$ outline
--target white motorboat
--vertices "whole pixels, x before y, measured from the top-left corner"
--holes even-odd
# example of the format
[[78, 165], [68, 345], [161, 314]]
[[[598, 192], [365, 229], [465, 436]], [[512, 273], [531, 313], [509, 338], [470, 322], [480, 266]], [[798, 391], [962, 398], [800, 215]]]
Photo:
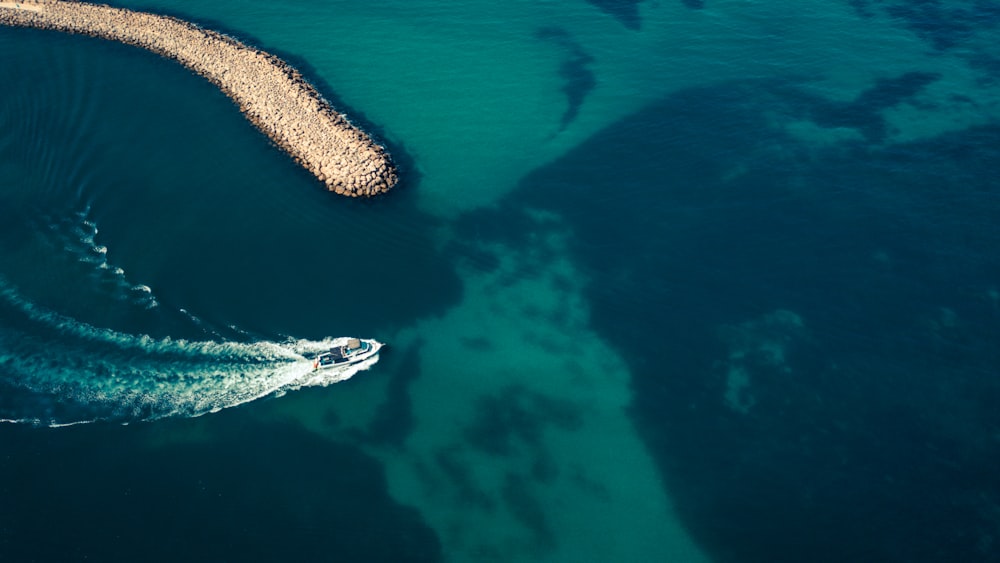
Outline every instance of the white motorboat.
[[377, 356], [383, 344], [373, 339], [348, 338], [345, 344], [331, 348], [326, 352], [317, 355], [313, 362], [313, 370], [319, 370], [345, 366], [359, 363]]

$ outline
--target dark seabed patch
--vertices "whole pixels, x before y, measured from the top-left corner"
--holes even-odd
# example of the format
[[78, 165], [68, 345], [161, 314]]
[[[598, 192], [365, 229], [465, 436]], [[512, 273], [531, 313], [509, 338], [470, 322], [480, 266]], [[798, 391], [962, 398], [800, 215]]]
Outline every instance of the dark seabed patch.
[[531, 480], [524, 476], [513, 473], [508, 473], [505, 478], [501, 493], [507, 508], [518, 522], [519, 522], [533, 533], [534, 550], [539, 554], [554, 547], [556, 540], [555, 535], [550, 526], [545, 510], [539, 500], [533, 493]]
[[582, 412], [571, 402], [545, 396], [520, 387], [508, 387], [496, 395], [483, 397], [478, 400], [475, 419], [465, 434], [468, 441], [475, 448], [493, 455], [510, 455], [522, 446], [539, 451], [543, 433], [549, 426], [564, 430], [576, 430], [582, 425]]
[[485, 351], [489, 351], [493, 349], [493, 343], [488, 339], [484, 337], [461, 337], [459, 341], [461, 345], [471, 350], [484, 352]]
[[994, 86], [1000, 79], [1000, 56], [992, 54], [979, 52], [969, 56], [968, 61], [971, 67], [982, 73], [983, 76], [980, 80], [980, 84], [987, 86]]
[[633, 30], [639, 30], [641, 26], [641, 18], [639, 12], [639, 4], [644, 0], [588, 0], [586, 1], [604, 12], [614, 17], [627, 28]]
[[[530, 175], [519, 189], [480, 223], [495, 240], [515, 246], [550, 228], [526, 211], [535, 208], [557, 213], [574, 228], [573, 256], [587, 279], [594, 326], [624, 355], [633, 373], [635, 423], [659, 464], [667, 488], [691, 533], [717, 561], [880, 561], [955, 560], [999, 561], [996, 506], [1000, 505], [1000, 482], [996, 478], [1000, 383], [994, 376], [1000, 361], [1000, 255], [998, 182], [994, 164], [1000, 161], [1000, 126], [977, 127], [922, 142], [879, 147], [853, 142], [825, 148], [806, 144], [775, 127], [775, 114], [800, 120], [804, 95], [785, 83], [730, 83], [678, 93], [611, 126], [558, 161]], [[915, 74], [877, 85], [855, 101], [857, 112], [871, 116], [917, 93], [934, 75]], [[510, 447], [512, 432], [472, 432], [497, 452]], [[491, 224], [518, 225], [513, 230], [490, 229]]]
[[1000, 3], [992, 0], [967, 0], [945, 1], [905, 0], [888, 1], [868, 0], [848, 0], [856, 12], [864, 17], [874, 17], [881, 12], [887, 15], [899, 26], [909, 30], [932, 47], [935, 51], [944, 52], [962, 59], [981, 75], [978, 80], [980, 85], [993, 86], [1000, 78], [1000, 49], [995, 38], [995, 32], [1000, 24]]
[[[2, 426], [0, 466], [4, 510], [0, 512], [0, 559], [7, 561], [207, 561], [436, 561], [442, 556], [438, 539], [413, 509], [398, 505], [388, 497], [383, 472], [378, 463], [355, 448], [328, 442], [293, 426], [255, 423], [240, 413], [223, 413], [204, 419], [125, 427], [90, 426], [49, 430]], [[149, 445], [149, 440], [172, 431], [190, 432], [213, 437], [207, 442]]]
[[[836, 102], [813, 96], [802, 99], [803, 106], [807, 108], [806, 113], [811, 120], [822, 127], [847, 127], [856, 129], [871, 142], [882, 142], [888, 133], [887, 124], [882, 112], [905, 102], [910, 102], [929, 85], [940, 79], [940, 74], [915, 71], [902, 74], [898, 77], [878, 80], [875, 85], [862, 92], [852, 102]], [[801, 91], [793, 89], [786, 92], [788, 99], [795, 99], [801, 95]]]
[[427, 473], [424, 477], [424, 485], [434, 489], [454, 491], [459, 502], [468, 507], [474, 507], [480, 510], [493, 511], [496, 507], [496, 500], [475, 481], [473, 474], [467, 463], [463, 458], [462, 450], [458, 445], [441, 449], [434, 454], [434, 461], [438, 469], [448, 478], [448, 483], [438, 483]]
[[957, 1], [923, 0], [884, 1], [880, 0], [847, 0], [857, 13], [865, 17], [872, 17], [878, 7], [897, 20], [936, 49], [942, 51], [956, 47], [969, 40], [980, 30], [995, 28], [1000, 22], [1000, 3], [990, 0], [963, 0]]
[[414, 427], [415, 423], [409, 391], [410, 387], [420, 376], [420, 351], [423, 341], [417, 341], [401, 351], [388, 349], [382, 352], [379, 367], [381, 372], [390, 374], [391, 378], [386, 390], [386, 398], [378, 408], [363, 437], [363, 442], [382, 444], [390, 444], [397, 447], [402, 446]]
[[560, 66], [560, 76], [563, 80], [563, 92], [567, 99], [568, 106], [560, 121], [560, 131], [576, 118], [585, 98], [596, 86], [596, 78], [590, 67], [593, 59], [564, 29], [552, 27], [547, 27], [539, 30], [536, 35], [541, 39], [553, 42], [558, 45], [566, 51], [566, 57]]

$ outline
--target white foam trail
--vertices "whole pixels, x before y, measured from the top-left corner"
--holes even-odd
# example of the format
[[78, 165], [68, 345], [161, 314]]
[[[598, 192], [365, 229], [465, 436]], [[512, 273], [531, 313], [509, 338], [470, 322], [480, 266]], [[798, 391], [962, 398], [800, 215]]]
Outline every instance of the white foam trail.
[[[109, 247], [97, 241], [99, 229], [96, 221], [91, 218], [91, 207], [89, 203], [81, 203], [78, 211], [47, 216], [45, 220], [54, 247], [60, 248], [81, 263], [90, 264], [95, 267], [94, 275], [101, 282], [114, 288], [116, 298], [122, 301], [129, 302], [146, 309], [150, 309], [160, 306], [149, 285], [131, 283], [127, 278], [124, 269], [113, 264], [109, 259]], [[144, 288], [142, 293], [136, 294], [136, 288]]]
[[368, 369], [378, 361], [377, 356], [355, 365], [314, 371], [308, 354], [323, 351], [346, 342], [347, 338], [330, 338], [320, 341], [301, 340], [284, 342], [261, 341], [252, 343], [158, 339], [143, 335], [132, 335], [94, 327], [43, 308], [25, 299], [0, 277], [0, 304], [17, 311], [32, 325], [56, 333], [55, 337], [34, 338], [25, 333], [0, 327], [0, 381], [56, 404], [61, 409], [59, 414], [40, 413], [36, 416], [0, 412], [0, 422], [56, 426], [104, 420], [126, 423], [175, 416], [193, 417], [235, 406], [268, 396], [278, 396], [304, 387], [325, 386], [348, 379], [358, 372]]
[[250, 345], [234, 342], [194, 341], [166, 338], [157, 340], [145, 335], [133, 335], [102, 328], [94, 327], [41, 307], [25, 299], [0, 277], [0, 299], [20, 310], [24, 315], [33, 321], [80, 340], [110, 344], [123, 351], [192, 356], [205, 356], [221, 358], [237, 358], [247, 360], [265, 360], [292, 359], [302, 355], [278, 344], [266, 342], [258, 343], [254, 349]]
[[6, 419], [0, 418], [0, 424], [26, 424], [34, 426], [47, 426], [51, 428], [57, 428], [68, 427], [99, 422], [98, 420], [89, 420], [64, 423], [56, 423], [52, 422], [47, 424], [38, 418]]

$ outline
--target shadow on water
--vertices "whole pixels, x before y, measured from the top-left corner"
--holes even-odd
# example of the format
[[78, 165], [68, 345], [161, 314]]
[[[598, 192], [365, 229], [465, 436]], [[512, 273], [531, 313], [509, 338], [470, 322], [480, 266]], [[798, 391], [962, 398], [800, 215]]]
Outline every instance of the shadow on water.
[[[134, 561], [139, 559], [158, 561], [437, 561], [442, 552], [437, 538], [412, 509], [398, 505], [388, 497], [382, 468], [371, 458], [352, 447], [327, 442], [297, 427], [253, 422], [240, 413], [231, 412], [200, 419], [125, 427], [93, 426], [47, 430], [1, 426], [0, 482], [3, 486], [4, 511], [0, 512], [0, 558], [6, 561]], [[175, 432], [201, 436], [195, 442], [154, 445], [158, 436]]]
[[[416, 165], [414, 158], [402, 139], [394, 139], [387, 135], [384, 128], [368, 118], [362, 110], [348, 104], [336, 94], [337, 90], [323, 78], [305, 57], [269, 46], [257, 37], [241, 32], [230, 35], [247, 44], [268, 52], [278, 57], [301, 72], [303, 76], [330, 104], [335, 110], [344, 115], [356, 126], [365, 132], [377, 143], [385, 147], [397, 167], [400, 181], [391, 193], [374, 198], [375, 200], [391, 197], [400, 191], [416, 191], [422, 179], [422, 174]], [[205, 19], [203, 26], [207, 28], [222, 31], [225, 27], [224, 23]]]
[[[992, 476], [1000, 418], [990, 405], [1000, 398], [1000, 386], [991, 375], [1000, 361], [1000, 306], [996, 288], [1000, 275], [997, 183], [992, 164], [1000, 159], [1000, 126], [979, 127], [922, 142], [881, 148], [854, 142], [818, 149], [775, 128], [774, 114], [801, 120], [804, 96], [788, 83], [732, 83], [678, 93], [609, 127], [556, 162], [535, 172], [487, 218], [482, 210], [458, 224], [502, 244], [518, 247], [547, 226], [524, 209], [539, 208], [557, 213], [573, 227], [573, 256], [588, 280], [593, 325], [623, 354], [633, 374], [635, 424], [658, 463], [667, 488], [691, 534], [719, 561], [1000, 560], [995, 535], [1000, 486]], [[872, 116], [918, 89], [927, 77], [875, 87], [857, 101]], [[823, 101], [814, 101], [806, 113], [822, 116]]]

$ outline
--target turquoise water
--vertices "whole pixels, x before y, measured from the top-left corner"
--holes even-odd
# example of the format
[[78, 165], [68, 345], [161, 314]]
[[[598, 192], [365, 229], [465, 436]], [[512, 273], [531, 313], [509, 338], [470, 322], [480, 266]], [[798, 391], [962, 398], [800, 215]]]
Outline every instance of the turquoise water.
[[[736, 1], [406, 2], [121, 1], [122, 6], [182, 16], [276, 53], [298, 67], [334, 104], [388, 145], [403, 169], [400, 188], [371, 202], [336, 198], [273, 146], [213, 86], [174, 63], [130, 47], [57, 33], [0, 28], [0, 417], [0, 560], [182, 560], [709, 561], [999, 560], [996, 531], [1000, 319], [998, 70], [1000, 10], [987, 1], [766, 3]], [[389, 344], [378, 363], [319, 379], [311, 377], [309, 356], [336, 337], [373, 337]]]

